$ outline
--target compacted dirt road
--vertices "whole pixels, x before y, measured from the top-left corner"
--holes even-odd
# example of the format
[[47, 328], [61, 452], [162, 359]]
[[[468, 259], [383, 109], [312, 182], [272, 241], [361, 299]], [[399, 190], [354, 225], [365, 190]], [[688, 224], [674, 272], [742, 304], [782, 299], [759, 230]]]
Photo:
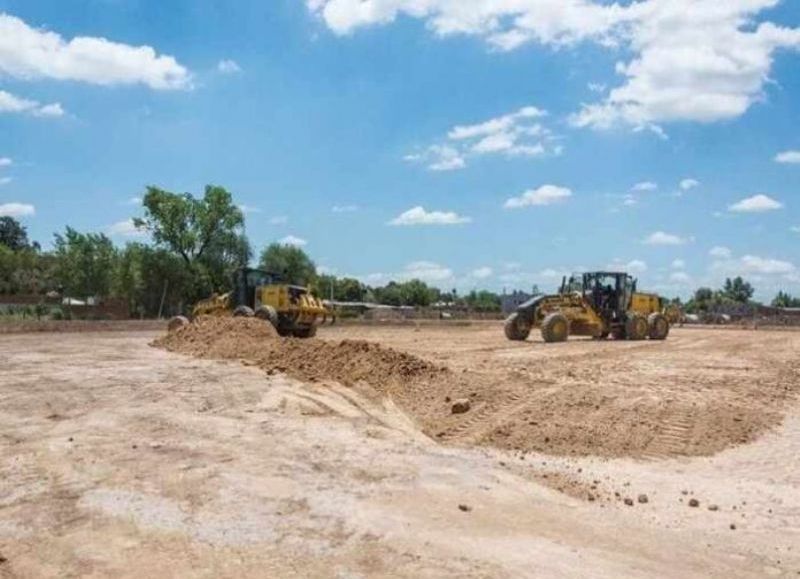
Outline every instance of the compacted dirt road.
[[[144, 332], [0, 335], [0, 577], [560, 577], [704, 577], [797, 576], [800, 572], [800, 412], [797, 400], [800, 333], [696, 330], [676, 331], [666, 343], [572, 342], [560, 345], [506, 342], [498, 325], [440, 328], [324, 328], [320, 341], [303, 341], [301, 355], [286, 355], [287, 344], [259, 335], [269, 353], [261, 355], [238, 334], [230, 342], [241, 345], [242, 357], [224, 343], [208, 348], [173, 341], [170, 352], [150, 345], [156, 334]], [[461, 397], [471, 400], [469, 412], [453, 416], [450, 404]]]

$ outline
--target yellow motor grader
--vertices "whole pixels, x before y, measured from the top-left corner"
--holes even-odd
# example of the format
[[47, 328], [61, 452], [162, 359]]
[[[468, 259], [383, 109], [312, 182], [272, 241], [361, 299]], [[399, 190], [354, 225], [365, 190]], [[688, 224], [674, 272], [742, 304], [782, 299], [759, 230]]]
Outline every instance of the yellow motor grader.
[[537, 296], [519, 306], [505, 321], [505, 335], [510, 340], [526, 340], [533, 328], [538, 327], [545, 342], [563, 342], [571, 335], [590, 336], [596, 339], [605, 339], [611, 336], [616, 339], [639, 340], [663, 340], [667, 338], [670, 328], [670, 320], [666, 314], [668, 309], [658, 295], [638, 292], [636, 279], [625, 273], [600, 271], [576, 274], [563, 280], [558, 294]]
[[215, 316], [256, 317], [272, 324], [281, 336], [292, 336], [300, 338], [314, 337], [317, 327], [329, 319], [333, 322], [333, 314], [319, 299], [312, 295], [308, 288], [284, 283], [280, 275], [252, 268], [239, 268], [233, 276], [233, 288], [230, 292], [220, 295], [214, 295], [197, 303], [192, 310], [192, 317], [207, 316]]

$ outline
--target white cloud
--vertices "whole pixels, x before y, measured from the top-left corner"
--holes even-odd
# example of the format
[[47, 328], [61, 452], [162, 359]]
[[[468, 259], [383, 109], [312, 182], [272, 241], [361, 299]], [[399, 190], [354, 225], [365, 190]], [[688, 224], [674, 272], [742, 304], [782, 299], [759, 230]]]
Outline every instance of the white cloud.
[[647, 271], [648, 267], [646, 262], [642, 260], [636, 259], [625, 262], [619, 259], [616, 259], [606, 267], [611, 270], [620, 271], [624, 271], [630, 273], [643, 273]]
[[2, 186], [8, 184], [13, 180], [12, 177], [0, 177], [0, 186]]
[[800, 233], [800, 226], [793, 226], [789, 228], [791, 231], [796, 233]]
[[142, 198], [137, 196], [135, 196], [128, 199], [124, 202], [125, 205], [129, 205], [133, 206], [140, 205], [142, 202]]
[[732, 259], [729, 254], [728, 258], [720, 259], [712, 263], [711, 270], [717, 274], [730, 275], [771, 276], [783, 276], [792, 275], [797, 272], [797, 268], [793, 263], [786, 261], [772, 258], [768, 258], [752, 255], [746, 255], [737, 259]]
[[510, 157], [537, 157], [549, 154], [560, 155], [564, 148], [558, 143], [559, 139], [537, 119], [547, 116], [546, 112], [534, 106], [526, 106], [514, 112], [471, 125], [458, 125], [448, 131], [446, 144], [433, 144], [423, 151], [406, 155], [405, 160], [413, 162], [426, 162], [430, 170], [443, 171], [462, 169], [467, 167], [467, 157], [500, 154]]
[[784, 206], [781, 203], [770, 197], [762, 194], [760, 194], [744, 199], [728, 207], [730, 212], [749, 213], [757, 213], [780, 209]]
[[0, 216], [19, 217], [31, 216], [35, 215], [35, 207], [30, 204], [13, 202], [11, 203], [0, 204]]
[[709, 251], [709, 255], [714, 258], [721, 259], [728, 259], [731, 257], [732, 253], [730, 249], [726, 247], [722, 246], [715, 246]]
[[603, 83], [593, 83], [591, 82], [587, 84], [587, 88], [592, 92], [597, 93], [603, 93], [607, 90], [607, 85]]
[[637, 192], [649, 192], [654, 191], [658, 189], [658, 184], [648, 181], [644, 182], [640, 182], [634, 185], [630, 190]]
[[676, 259], [671, 263], [671, 267], [674, 269], [684, 269], [686, 264], [684, 260], [680, 259]]
[[742, 267], [745, 272], [769, 275], [793, 273], [797, 269], [792, 263], [780, 260], [749, 255], [745, 255], [740, 260]]
[[494, 272], [492, 268], [484, 266], [476, 269], [471, 272], [471, 276], [477, 279], [486, 279], [492, 276]]
[[257, 207], [244, 204], [239, 204], [238, 207], [242, 213], [247, 214], [261, 213], [261, 209]]
[[359, 207], [356, 205], [337, 205], [332, 207], [331, 211], [334, 213], [347, 213], [359, 211]]
[[509, 198], [503, 206], [508, 209], [513, 209], [531, 206], [545, 206], [565, 201], [573, 195], [571, 189], [548, 184], [532, 190], [525, 191], [521, 196]]
[[120, 221], [113, 224], [106, 228], [106, 232], [110, 235], [124, 237], [142, 237], [146, 235], [145, 231], [137, 228], [131, 218], [126, 220]]
[[58, 117], [63, 115], [64, 111], [59, 103], [55, 103], [44, 105], [37, 101], [18, 97], [0, 89], [0, 113], [21, 113], [28, 114], [39, 117]]
[[680, 182], [679, 186], [682, 191], [688, 191], [697, 187], [700, 185], [700, 182], [692, 178], [685, 178]]
[[302, 247], [308, 244], [306, 240], [293, 235], [286, 235], [277, 242], [283, 245], [288, 245], [298, 247]]
[[459, 215], [455, 212], [441, 211], [427, 211], [421, 206], [416, 206], [404, 212], [400, 215], [389, 222], [388, 225], [399, 226], [432, 225], [455, 225], [469, 223], [471, 222], [471, 218]]
[[281, 216], [274, 216], [270, 217], [269, 222], [269, 224], [274, 225], [283, 225], [287, 223], [288, 223], [288, 218], [289, 217], [280, 215]]
[[677, 121], [713, 122], [738, 117], [763, 98], [764, 86], [769, 81], [774, 54], [778, 49], [800, 47], [800, 30], [757, 21], [760, 13], [775, 6], [779, 0], [643, 0], [636, 2], [614, 3], [598, 0], [475, 0], [471, 2], [449, 0], [307, 0], [307, 6], [337, 34], [349, 34], [359, 27], [390, 23], [401, 15], [425, 20], [432, 31], [439, 36], [466, 34], [482, 36], [493, 48], [511, 50], [532, 42], [557, 47], [589, 40], [622, 54], [631, 54], [630, 61], [617, 63], [616, 72], [623, 79], [602, 101], [585, 105], [572, 119], [573, 125], [606, 128], [615, 126], [648, 127], [659, 131], [658, 123]]
[[677, 235], [668, 233], [661, 231], [657, 231], [648, 236], [643, 242], [644, 243], [650, 245], [681, 245], [686, 244], [687, 240]]
[[233, 74], [241, 72], [241, 68], [235, 60], [229, 59], [222, 59], [217, 65], [217, 69], [219, 73], [226, 74]]
[[638, 204], [638, 200], [637, 199], [634, 195], [630, 194], [626, 194], [623, 198], [623, 205], [626, 206], [634, 206]]
[[188, 71], [171, 56], [159, 55], [151, 46], [134, 46], [113, 42], [101, 37], [76, 37], [68, 42], [57, 33], [31, 27], [22, 20], [10, 15], [0, 13], [0, 72], [8, 76], [25, 80], [48, 79], [78, 81], [101, 85], [140, 84], [159, 90], [189, 88], [191, 80]]
[[431, 145], [422, 152], [409, 154], [404, 157], [404, 160], [415, 163], [420, 162], [426, 163], [428, 169], [439, 172], [459, 170], [466, 167], [466, 162], [460, 151], [454, 147], [447, 145]]
[[675, 283], [682, 284], [688, 284], [692, 282], [691, 276], [685, 272], [681, 271], [677, 271], [671, 273], [669, 277], [670, 281]]
[[5, 167], [11, 166], [13, 163], [12, 159], [11, 159], [7, 157], [0, 157], [0, 168]]
[[785, 164], [800, 164], [800, 151], [793, 150], [787, 151], [777, 154], [774, 159], [775, 162]]
[[430, 283], [438, 284], [451, 283], [455, 281], [454, 273], [450, 268], [431, 261], [416, 261], [406, 265], [402, 271], [391, 273], [374, 273], [358, 276], [363, 282], [369, 285], [376, 285], [385, 284], [391, 281], [401, 282], [416, 279]]

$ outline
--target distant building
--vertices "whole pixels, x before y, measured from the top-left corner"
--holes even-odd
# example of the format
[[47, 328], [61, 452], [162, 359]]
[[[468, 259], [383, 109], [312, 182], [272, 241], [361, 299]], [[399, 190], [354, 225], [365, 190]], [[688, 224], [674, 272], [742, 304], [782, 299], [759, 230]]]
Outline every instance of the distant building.
[[520, 305], [533, 297], [531, 294], [520, 291], [514, 291], [513, 293], [507, 294], [504, 293], [501, 297], [501, 304], [502, 312], [507, 315], [511, 313]]

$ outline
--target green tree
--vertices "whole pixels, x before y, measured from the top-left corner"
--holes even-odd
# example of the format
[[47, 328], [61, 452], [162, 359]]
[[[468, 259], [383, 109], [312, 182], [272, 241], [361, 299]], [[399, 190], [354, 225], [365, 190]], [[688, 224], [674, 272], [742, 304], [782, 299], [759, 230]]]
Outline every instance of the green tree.
[[202, 199], [196, 199], [190, 194], [177, 194], [154, 187], [148, 187], [143, 200], [145, 216], [134, 220], [135, 225], [148, 231], [156, 243], [166, 247], [181, 257], [190, 269], [194, 269], [205, 253], [216, 246], [217, 250], [228, 242], [239, 238], [243, 234], [244, 220], [243, 212], [234, 204], [231, 194], [223, 187], [207, 185]]
[[783, 308], [795, 308], [800, 307], [800, 298], [794, 298], [789, 294], [780, 290], [772, 301], [771, 305], [774, 307]]
[[469, 308], [478, 311], [487, 312], [500, 311], [501, 307], [501, 301], [500, 296], [492, 292], [484, 290], [475, 292], [474, 290], [466, 296], [464, 301]]
[[8, 216], [4, 216], [0, 218], [0, 244], [13, 251], [19, 251], [29, 247], [29, 243], [26, 229], [15, 218]]
[[103, 234], [88, 233], [82, 234], [67, 226], [65, 234], [55, 234], [55, 277], [67, 296], [82, 298], [95, 297], [105, 297], [110, 294], [113, 275], [116, 263], [117, 252], [109, 238]]
[[270, 272], [282, 275], [288, 284], [309, 285], [316, 279], [316, 266], [307, 254], [300, 248], [292, 245], [272, 243], [261, 253], [259, 264], [260, 268]]
[[188, 304], [188, 299], [194, 287], [194, 279], [181, 258], [168, 250], [161, 248], [155, 248], [137, 243], [130, 243], [121, 251], [114, 275], [113, 291], [115, 296], [123, 298], [128, 302], [131, 314], [152, 317], [160, 314], [167, 316], [183, 312]]
[[157, 245], [167, 249], [179, 257], [193, 278], [193, 288], [187, 291], [187, 301], [194, 301], [214, 291], [221, 291], [228, 288], [233, 270], [248, 263], [252, 253], [244, 231], [244, 217], [242, 211], [236, 206], [230, 193], [223, 187], [207, 185], [202, 199], [198, 199], [187, 193], [178, 194], [149, 186], [143, 200], [145, 216], [134, 220], [136, 226], [148, 231]]
[[751, 284], [746, 282], [742, 277], [738, 276], [733, 279], [727, 278], [722, 291], [723, 297], [727, 298], [732, 301], [739, 303], [748, 303], [754, 294], [754, 289]]

